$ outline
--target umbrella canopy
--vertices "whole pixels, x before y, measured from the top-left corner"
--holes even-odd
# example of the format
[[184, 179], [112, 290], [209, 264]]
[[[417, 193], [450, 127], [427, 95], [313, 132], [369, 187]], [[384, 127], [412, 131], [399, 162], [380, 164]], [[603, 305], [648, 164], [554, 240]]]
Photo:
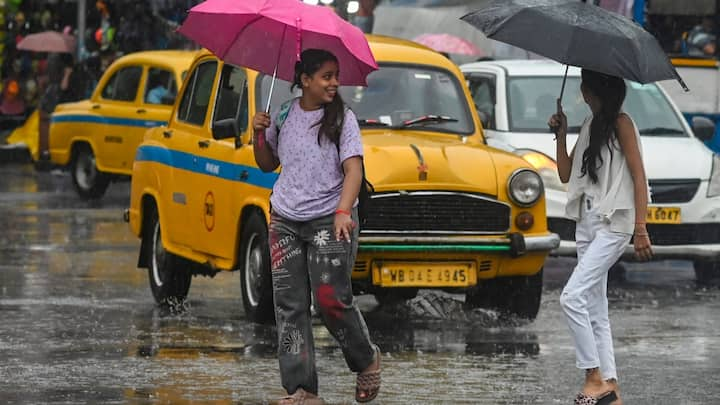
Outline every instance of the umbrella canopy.
[[30, 34], [25, 37], [17, 44], [17, 48], [21, 50], [40, 52], [75, 53], [76, 47], [76, 41], [74, 36], [54, 31], [45, 31], [40, 33]]
[[480, 56], [484, 54], [479, 48], [469, 41], [453, 35], [442, 33], [444, 34], [431, 34], [428, 33], [417, 36], [412, 40], [424, 45], [438, 52], [474, 56]]
[[480, 0], [480, 9], [460, 18], [474, 26], [491, 38], [525, 49], [568, 65], [573, 65], [643, 83], [676, 78], [687, 92], [687, 87], [654, 37], [631, 20], [593, 5], [575, 0]]
[[340, 81], [342, 85], [366, 85], [366, 76], [378, 68], [367, 41], [361, 30], [340, 18], [331, 8], [311, 5], [295, 0], [207, 0], [191, 9], [179, 32], [208, 49], [227, 62], [244, 66], [268, 74], [277, 73], [277, 77], [292, 82], [294, 75], [294, 68], [302, 50], [312, 48], [320, 48], [331, 52], [338, 58], [340, 70]]

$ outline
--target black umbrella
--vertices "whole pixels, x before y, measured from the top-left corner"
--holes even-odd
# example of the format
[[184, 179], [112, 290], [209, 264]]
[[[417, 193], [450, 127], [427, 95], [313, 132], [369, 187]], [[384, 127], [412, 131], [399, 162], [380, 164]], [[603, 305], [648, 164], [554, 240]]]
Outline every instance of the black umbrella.
[[480, 0], [481, 9], [460, 18], [483, 32], [487, 37], [513, 45], [555, 60], [564, 64], [577, 66], [642, 83], [671, 79], [676, 79], [686, 92], [688, 89], [654, 36], [632, 21], [620, 15], [577, 0]]

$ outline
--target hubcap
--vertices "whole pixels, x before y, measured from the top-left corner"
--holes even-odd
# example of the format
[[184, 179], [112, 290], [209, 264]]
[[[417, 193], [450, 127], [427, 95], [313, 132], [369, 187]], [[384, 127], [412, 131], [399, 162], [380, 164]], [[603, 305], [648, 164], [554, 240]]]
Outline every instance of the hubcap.
[[92, 153], [82, 152], [78, 157], [75, 172], [78, 185], [84, 189], [90, 189], [94, 183], [97, 176], [97, 172], [94, 155]]
[[250, 237], [245, 255], [244, 267], [245, 287], [245, 295], [251, 306], [256, 307], [259, 303], [261, 273], [262, 269], [262, 252], [257, 234], [250, 235]]
[[162, 245], [160, 231], [160, 225], [158, 221], [155, 226], [153, 237], [152, 256], [152, 274], [154, 282], [158, 287], [162, 287], [164, 283], [160, 271], [158, 263], [160, 262], [164, 262], [166, 252], [165, 251]]

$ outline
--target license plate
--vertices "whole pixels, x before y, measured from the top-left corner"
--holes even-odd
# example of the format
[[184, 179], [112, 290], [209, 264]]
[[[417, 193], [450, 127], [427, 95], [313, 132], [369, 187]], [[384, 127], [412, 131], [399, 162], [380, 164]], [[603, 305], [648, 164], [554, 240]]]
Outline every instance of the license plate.
[[647, 223], [672, 224], [676, 224], [681, 222], [681, 208], [677, 207], [648, 207], [646, 219]]
[[389, 263], [385, 262], [381, 265], [376, 267], [376, 271], [374, 277], [376, 282], [379, 274], [379, 285], [385, 287], [465, 287], [477, 284], [477, 277], [475, 264], [471, 262], [429, 263], [420, 264], [410, 263]]

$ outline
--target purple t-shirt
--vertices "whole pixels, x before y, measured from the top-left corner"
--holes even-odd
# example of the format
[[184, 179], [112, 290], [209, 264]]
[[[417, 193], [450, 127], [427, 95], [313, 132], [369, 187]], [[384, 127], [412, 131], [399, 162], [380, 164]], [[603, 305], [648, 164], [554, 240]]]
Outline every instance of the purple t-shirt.
[[341, 163], [351, 157], [364, 155], [360, 131], [356, 117], [351, 110], [346, 109], [344, 123], [339, 142], [339, 151], [335, 144], [323, 136], [318, 146], [318, 133], [320, 125], [316, 125], [323, 116], [324, 110], [304, 111], [299, 105], [299, 99], [294, 99], [280, 131], [279, 142], [275, 125], [277, 111], [272, 114], [272, 123], [265, 133], [267, 143], [278, 158], [282, 168], [279, 178], [274, 185], [271, 197], [272, 209], [284, 218], [299, 221], [306, 221], [322, 217], [334, 213], [340, 200], [344, 177]]

